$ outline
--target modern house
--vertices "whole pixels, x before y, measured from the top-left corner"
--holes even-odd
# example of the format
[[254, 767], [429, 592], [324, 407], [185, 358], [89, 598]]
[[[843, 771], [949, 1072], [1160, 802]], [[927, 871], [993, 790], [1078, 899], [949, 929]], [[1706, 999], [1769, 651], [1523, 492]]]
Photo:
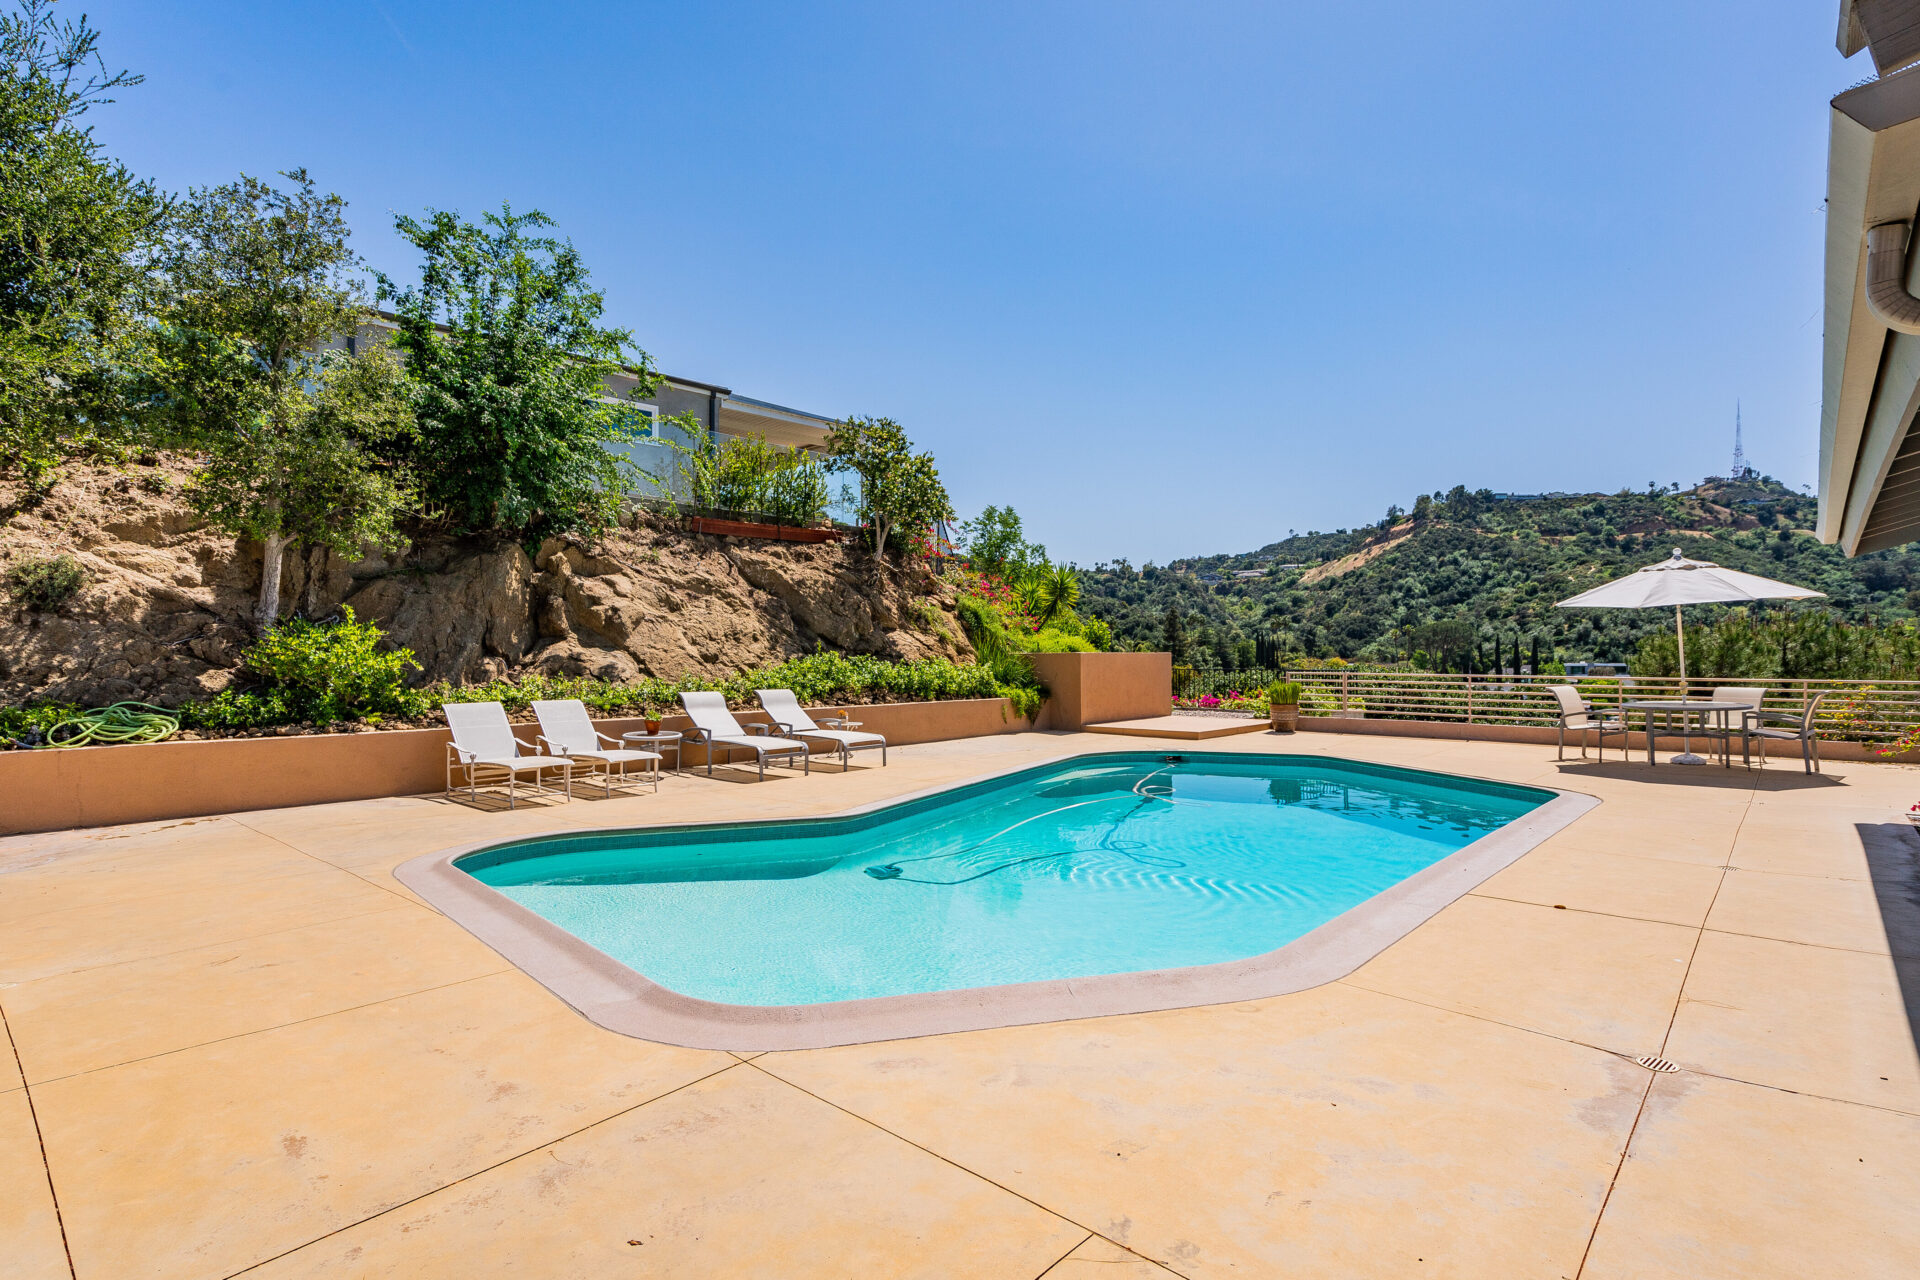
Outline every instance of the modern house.
[[[666, 374], [652, 396], [630, 398], [640, 378], [630, 370], [604, 378], [606, 400], [629, 409], [630, 439], [615, 449], [642, 473], [669, 476], [675, 473], [673, 452], [664, 441], [670, 438], [689, 445], [692, 437], [665, 419], [689, 415], [720, 439], [757, 436], [783, 448], [822, 452], [835, 419], [740, 395], [727, 387]], [[340, 344], [350, 351], [361, 344], [390, 342], [398, 320], [391, 312], [372, 312], [353, 337]], [[636, 491], [646, 493], [651, 487], [641, 480]]]
[[1852, 556], [1920, 539], [1920, 435], [1912, 430], [1920, 405], [1920, 296], [1916, 296], [1912, 242], [1920, 200], [1920, 65], [1920, 0], [1842, 0], [1837, 47], [1846, 56], [1868, 50], [1878, 75], [1831, 100], [1825, 277], [1825, 305], [1818, 536]]

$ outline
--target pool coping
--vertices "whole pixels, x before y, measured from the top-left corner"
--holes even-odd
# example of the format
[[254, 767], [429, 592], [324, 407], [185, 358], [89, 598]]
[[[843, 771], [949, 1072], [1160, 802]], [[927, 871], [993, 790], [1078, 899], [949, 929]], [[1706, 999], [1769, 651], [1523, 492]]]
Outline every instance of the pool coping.
[[[1600, 804], [1596, 796], [1538, 786], [1554, 798], [1270, 953], [1214, 964], [792, 1006], [745, 1006], [698, 999], [669, 990], [457, 868], [457, 859], [528, 838], [491, 839], [427, 854], [402, 863], [393, 873], [399, 881], [590, 1021], [623, 1035], [689, 1048], [746, 1052], [816, 1048], [1260, 999], [1294, 993], [1345, 977], [1446, 907]], [[856, 817], [1034, 769], [1028, 763], [826, 814], [795, 815], [795, 820], [826, 821]], [[568, 830], [568, 840], [651, 828], [625, 825]], [[1395, 768], [1395, 772], [1428, 773], [1509, 787], [1515, 784], [1440, 771]], [[1047, 763], [1139, 752], [1139, 749], [1079, 752]], [[1284, 760], [1353, 764], [1339, 757], [1286, 753]], [[694, 827], [742, 825], [738, 820], [663, 825]]]

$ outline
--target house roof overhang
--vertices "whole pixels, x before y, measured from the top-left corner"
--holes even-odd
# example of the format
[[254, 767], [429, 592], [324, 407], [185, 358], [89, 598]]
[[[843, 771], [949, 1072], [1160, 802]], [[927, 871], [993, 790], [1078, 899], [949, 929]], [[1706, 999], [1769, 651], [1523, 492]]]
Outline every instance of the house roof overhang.
[[[1852, 556], [1920, 538], [1920, 437], [1911, 431], [1920, 399], [1920, 336], [1893, 331], [1876, 317], [1866, 302], [1866, 231], [1885, 222], [1914, 222], [1920, 209], [1920, 69], [1870, 82], [1835, 97], [1831, 106], [1825, 276], [1825, 304], [1818, 535]], [[1912, 248], [1907, 263], [1908, 289], [1914, 289]]]

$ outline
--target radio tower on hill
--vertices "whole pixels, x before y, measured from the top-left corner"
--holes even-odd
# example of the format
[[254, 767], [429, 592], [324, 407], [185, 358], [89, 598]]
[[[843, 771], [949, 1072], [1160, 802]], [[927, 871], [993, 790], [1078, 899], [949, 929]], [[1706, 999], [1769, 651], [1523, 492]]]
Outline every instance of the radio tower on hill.
[[1736, 480], [1750, 479], [1751, 471], [1746, 461], [1743, 448], [1740, 406], [1737, 399], [1736, 404], [1736, 428], [1734, 454], [1730, 478]]

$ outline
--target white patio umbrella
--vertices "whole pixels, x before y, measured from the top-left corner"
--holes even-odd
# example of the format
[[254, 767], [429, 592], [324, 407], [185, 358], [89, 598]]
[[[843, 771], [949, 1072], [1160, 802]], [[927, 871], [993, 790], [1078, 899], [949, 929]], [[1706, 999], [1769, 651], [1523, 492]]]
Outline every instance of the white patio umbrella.
[[[1824, 593], [1721, 567], [1712, 563], [1686, 559], [1676, 547], [1670, 559], [1643, 567], [1632, 573], [1558, 603], [1557, 608], [1637, 608], [1673, 606], [1674, 611], [1683, 696], [1686, 674], [1682, 605], [1700, 603], [1733, 603], [1772, 599], [1795, 599], [1823, 597]], [[1675, 762], [1705, 763], [1687, 749]]]

